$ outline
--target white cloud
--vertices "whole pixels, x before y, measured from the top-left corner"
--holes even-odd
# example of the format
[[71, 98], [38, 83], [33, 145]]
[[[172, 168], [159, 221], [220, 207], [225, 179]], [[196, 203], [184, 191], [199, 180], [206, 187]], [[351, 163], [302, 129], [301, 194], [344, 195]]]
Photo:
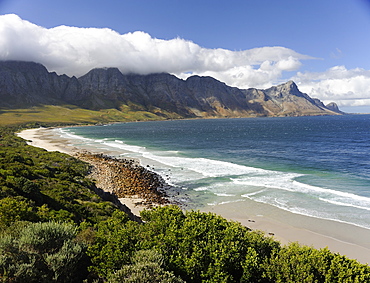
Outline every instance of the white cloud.
[[[159, 72], [166, 72], [174, 74], [181, 78], [186, 78], [192, 75], [211, 76], [229, 85], [244, 88], [252, 87], [263, 88], [279, 83], [285, 72], [297, 71], [301, 66], [301, 61], [315, 58], [300, 54], [290, 49], [282, 47], [264, 47], [247, 50], [235, 51], [223, 49], [207, 49], [187, 40], [179, 38], [168, 40], [157, 39], [144, 32], [139, 31], [125, 34], [120, 34], [110, 29], [82, 28], [63, 26], [47, 29], [23, 20], [16, 15], [0, 15], [0, 60], [21, 60], [38, 62], [46, 66], [49, 71], [55, 71], [59, 74], [80, 76], [97, 67], [117, 67], [124, 73], [134, 73], [145, 74]], [[327, 103], [333, 101], [340, 106], [370, 106], [370, 71], [362, 69], [347, 69], [343, 66], [337, 66], [320, 73], [304, 72], [299, 72], [292, 78], [298, 85], [300, 90]], [[342, 51], [338, 49], [335, 54], [340, 55]]]
[[251, 87], [267, 87], [278, 82], [284, 72], [296, 70], [301, 66], [301, 60], [313, 59], [312, 57], [300, 54], [290, 49], [282, 47], [265, 47], [239, 51], [234, 51], [223, 49], [206, 49], [190, 41], [179, 38], [164, 40], [153, 38], [148, 34], [140, 31], [126, 34], [120, 34], [110, 29], [82, 28], [63, 26], [47, 29], [23, 20], [16, 15], [1, 15], [0, 20], [0, 60], [25, 60], [38, 62], [46, 66], [49, 71], [55, 71], [59, 74], [81, 76], [93, 68], [102, 67], [117, 67], [124, 73], [134, 73], [145, 74], [157, 72], [169, 72], [186, 79], [190, 74], [209, 75], [230, 85], [244, 88]]
[[344, 66], [335, 66], [323, 72], [317, 73], [302, 73], [298, 72], [296, 76], [292, 78], [298, 85], [300, 90], [308, 94], [312, 97], [317, 97], [325, 103], [333, 101], [337, 103], [340, 106], [370, 106], [370, 71], [360, 68], [352, 69], [348, 69]]

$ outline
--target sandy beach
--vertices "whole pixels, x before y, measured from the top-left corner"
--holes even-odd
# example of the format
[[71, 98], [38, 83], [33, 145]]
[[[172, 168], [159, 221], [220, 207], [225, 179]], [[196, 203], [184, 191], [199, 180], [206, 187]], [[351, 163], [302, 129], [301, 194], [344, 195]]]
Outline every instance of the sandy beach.
[[78, 150], [77, 148], [72, 146], [68, 144], [68, 139], [64, 140], [60, 137], [56, 137], [50, 130], [49, 128], [39, 128], [35, 129], [31, 129], [25, 130], [17, 134], [20, 137], [26, 140], [28, 144], [37, 147], [45, 149], [48, 151], [57, 151], [69, 154], [73, 155], [72, 154]]
[[242, 224], [255, 230], [261, 230], [283, 244], [287, 244], [291, 242], [298, 242], [303, 245], [312, 246], [318, 249], [328, 247], [331, 251], [345, 255], [352, 259], [356, 259], [363, 263], [370, 263], [370, 231], [356, 226], [294, 214], [265, 204], [255, 202], [248, 200], [248, 206], [250, 210], [246, 211], [240, 208], [245, 207], [245, 203], [242, 204], [237, 202], [208, 207], [202, 211], [215, 213], [221, 215], [227, 219], [239, 222]]
[[[42, 148], [48, 151], [57, 151], [68, 154], [73, 156], [78, 157], [80, 152], [89, 151], [92, 149], [88, 148], [78, 148], [70, 144], [69, 140], [56, 135], [48, 128], [38, 128], [36, 129], [31, 129], [25, 130], [17, 134], [20, 137], [26, 140], [28, 144], [37, 147]], [[148, 206], [142, 204], [144, 200], [138, 196], [134, 195], [132, 196], [122, 197], [118, 200], [130, 209], [133, 214], [140, 216], [140, 212], [148, 207]], [[108, 155], [112, 152], [102, 150], [93, 152], [93, 153], [100, 154], [104, 154]]]
[[[202, 211], [211, 212], [218, 214], [230, 220], [237, 221], [246, 226], [256, 230], [260, 230], [284, 244], [295, 242], [317, 248], [323, 248], [327, 247], [332, 251], [348, 256], [349, 258], [356, 259], [362, 263], [370, 263], [370, 230], [361, 228], [353, 225], [314, 218], [296, 214], [281, 210], [266, 204], [257, 203], [246, 199], [243, 203], [237, 202], [205, 207]], [[50, 151], [59, 151], [75, 156], [77, 152], [85, 150], [91, 151], [91, 148], [77, 148], [70, 144], [70, 140], [62, 138], [49, 129], [44, 128], [26, 130], [18, 134], [21, 137], [28, 141], [30, 145], [43, 148]], [[134, 196], [128, 197], [120, 198], [121, 202], [130, 208], [133, 213], [137, 215], [145, 206], [140, 205], [141, 199]], [[101, 149], [98, 153], [109, 154], [109, 151], [101, 152]], [[248, 212], [240, 207], [246, 207], [247, 201]]]

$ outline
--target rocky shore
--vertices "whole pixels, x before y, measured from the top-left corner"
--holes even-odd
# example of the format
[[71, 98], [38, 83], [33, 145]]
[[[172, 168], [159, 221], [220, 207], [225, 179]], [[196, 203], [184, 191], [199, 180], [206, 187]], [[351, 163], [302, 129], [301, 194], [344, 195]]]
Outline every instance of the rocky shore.
[[161, 176], [140, 165], [134, 160], [116, 158], [101, 154], [95, 154], [88, 152], [80, 152], [75, 154], [77, 158], [91, 164], [91, 169], [89, 177], [95, 181], [97, 187], [107, 192], [109, 192], [115, 195], [119, 198], [125, 198], [132, 197], [143, 200], [138, 204], [149, 208], [158, 205], [170, 204], [170, 201], [165, 191], [169, 186], [163, 179]]

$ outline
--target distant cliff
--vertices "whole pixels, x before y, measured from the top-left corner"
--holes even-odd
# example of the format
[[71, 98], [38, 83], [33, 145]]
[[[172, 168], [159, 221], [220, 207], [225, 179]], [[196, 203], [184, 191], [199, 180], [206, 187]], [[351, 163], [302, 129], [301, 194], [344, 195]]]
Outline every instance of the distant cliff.
[[83, 108], [95, 110], [113, 108], [120, 109], [143, 110], [161, 115], [168, 113], [174, 113], [184, 117], [240, 117], [263, 116], [292, 116], [315, 115], [333, 115], [342, 113], [334, 103], [327, 106], [317, 99], [313, 99], [298, 90], [297, 85], [291, 81], [265, 90], [253, 89], [240, 89], [229, 86], [211, 77], [205, 77], [193, 76], [183, 80], [166, 73], [143, 75], [130, 74], [124, 75], [116, 68], [106, 68], [94, 69], [79, 78], [48, 72], [43, 65], [31, 62], [11, 61], [0, 61], [0, 108], [25, 108], [38, 105], [60, 105], [71, 104]]

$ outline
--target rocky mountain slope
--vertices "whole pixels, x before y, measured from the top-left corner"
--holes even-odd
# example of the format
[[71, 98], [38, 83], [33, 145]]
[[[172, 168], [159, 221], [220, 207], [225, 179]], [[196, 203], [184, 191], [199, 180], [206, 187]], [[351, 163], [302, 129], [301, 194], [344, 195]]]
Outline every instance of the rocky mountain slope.
[[124, 75], [116, 68], [108, 68], [94, 69], [79, 78], [48, 72], [44, 66], [38, 63], [17, 61], [1, 61], [0, 66], [0, 108], [24, 108], [39, 105], [62, 105], [69, 104], [88, 109], [96, 110], [114, 108], [118, 109], [143, 110], [161, 115], [172, 113], [185, 117], [239, 117], [262, 116], [291, 116], [314, 115], [333, 115], [342, 113], [334, 103], [327, 106], [317, 99], [313, 99], [298, 90], [297, 85], [291, 81], [265, 90], [253, 89], [240, 89], [229, 86], [211, 77], [192, 76], [186, 80], [182, 80], [172, 75], [165, 73], [142, 75], [130, 74]]

